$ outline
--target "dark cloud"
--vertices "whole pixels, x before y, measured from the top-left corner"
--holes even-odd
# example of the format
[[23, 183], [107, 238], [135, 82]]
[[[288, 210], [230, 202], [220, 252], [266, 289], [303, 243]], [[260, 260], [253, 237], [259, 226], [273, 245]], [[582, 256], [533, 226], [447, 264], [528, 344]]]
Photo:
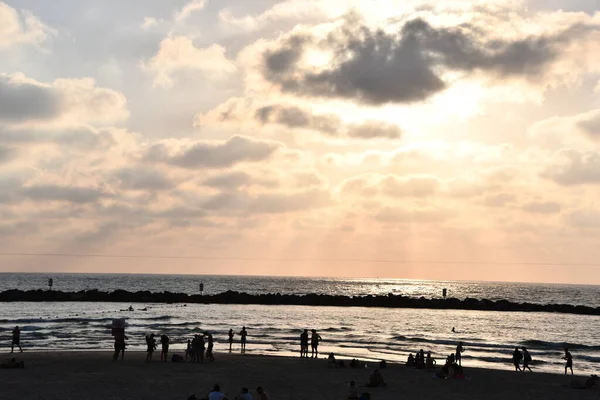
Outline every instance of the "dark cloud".
[[282, 125], [292, 128], [302, 128], [314, 130], [329, 136], [340, 136], [343, 132], [348, 137], [364, 139], [383, 138], [396, 139], [401, 137], [401, 131], [399, 127], [395, 125], [379, 121], [367, 121], [361, 124], [353, 124], [345, 125], [338, 116], [331, 114], [314, 114], [309, 110], [294, 106], [288, 106], [272, 105], [259, 108], [254, 115], [262, 124], [273, 123]]
[[[515, 77], [537, 78], [544, 68], [557, 57], [563, 44], [585, 32], [584, 27], [576, 26], [552, 36], [530, 36], [513, 40], [489, 40], [476, 30], [466, 25], [453, 28], [437, 28], [422, 19], [418, 18], [407, 22], [394, 34], [361, 26], [356, 27], [347, 25], [335, 32], [324, 42], [302, 36], [285, 41], [279, 49], [265, 54], [264, 74], [267, 79], [280, 85], [284, 91], [314, 96], [356, 99], [374, 105], [389, 103], [410, 103], [424, 100], [447, 87], [441, 75], [446, 70], [463, 72], [486, 71], [500, 78]], [[309, 40], [312, 46], [325, 46], [335, 55], [329, 68], [318, 72], [302, 69], [297, 65]]]
[[35, 201], [55, 201], [76, 203], [80, 204], [93, 203], [101, 199], [113, 197], [111, 194], [97, 189], [84, 187], [75, 187], [52, 185], [37, 185], [20, 189], [20, 194], [26, 198]]
[[593, 152], [581, 152], [574, 150], [565, 150], [558, 153], [561, 160], [554, 165], [547, 167], [541, 174], [542, 177], [552, 180], [559, 185], [568, 186], [591, 184], [600, 184], [600, 154]]
[[243, 136], [234, 136], [225, 142], [217, 144], [209, 143], [198, 143], [174, 155], [171, 155], [168, 147], [164, 144], [158, 144], [151, 147], [147, 150], [144, 156], [145, 160], [151, 162], [162, 162], [188, 169], [213, 168], [223, 168], [230, 167], [243, 162], [257, 162], [266, 160], [272, 156], [283, 145], [277, 142], [261, 140]]
[[256, 111], [256, 118], [263, 123], [275, 123], [292, 128], [303, 128], [315, 130], [327, 135], [334, 136], [339, 135], [342, 124], [340, 118], [332, 114], [323, 115], [313, 114], [308, 110], [293, 106], [291, 107], [273, 105], [260, 108]]
[[61, 111], [61, 98], [56, 92], [49, 88], [38, 84], [34, 84], [24, 80], [20, 80], [7, 75], [0, 74], [0, 121], [17, 122], [28, 120], [38, 120], [49, 119], [58, 115]]

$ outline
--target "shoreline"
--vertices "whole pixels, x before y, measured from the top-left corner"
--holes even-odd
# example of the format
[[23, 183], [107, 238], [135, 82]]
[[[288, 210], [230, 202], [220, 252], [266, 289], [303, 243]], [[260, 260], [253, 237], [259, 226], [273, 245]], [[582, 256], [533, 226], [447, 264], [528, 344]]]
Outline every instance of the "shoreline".
[[[254, 396], [256, 386], [263, 386], [270, 395], [272, 400], [318, 400], [345, 399], [351, 379], [360, 384], [367, 382], [369, 375], [379, 365], [370, 362], [367, 369], [337, 368], [330, 367], [324, 358], [316, 359], [267, 355], [215, 353], [216, 361], [212, 363], [161, 363], [159, 351], [154, 353], [153, 361], [146, 363], [144, 351], [125, 351], [125, 361], [112, 361], [112, 351], [45, 351], [37, 352], [14, 353], [16, 358], [25, 362], [25, 370], [0, 370], [4, 383], [0, 398], [76, 399], [124, 399], [133, 398], [156, 399], [185, 399], [193, 393], [201, 399], [215, 382], [220, 384], [223, 391], [232, 399], [239, 393], [241, 387], [248, 387]], [[559, 374], [471, 368], [465, 362], [464, 369], [471, 379], [461, 380], [433, 379], [433, 371], [412, 369], [400, 364], [389, 363], [381, 372], [388, 385], [380, 388], [359, 388], [359, 393], [370, 392], [373, 399], [382, 400], [412, 397], [426, 399], [445, 398], [478, 399], [505, 399], [518, 393], [518, 398], [567, 399], [571, 398], [586, 399], [597, 398], [600, 389], [576, 390], [569, 387], [571, 379], [585, 380], [586, 376], [566, 376]], [[4, 359], [13, 355], [6, 353]]]
[[213, 295], [190, 295], [183, 293], [175, 293], [167, 292], [155, 293], [148, 291], [129, 292], [124, 290], [106, 291], [90, 290], [75, 292], [68, 292], [44, 290], [36, 290], [24, 291], [15, 289], [0, 292], [0, 302], [104, 302], [127, 303], [182, 304], [222, 304], [267, 305], [322, 306], [347, 307], [404, 308], [417, 309], [437, 309], [516, 312], [545, 312], [584, 315], [593, 315], [600, 316], [600, 307], [593, 307], [580, 305], [519, 303], [506, 300], [495, 300], [468, 298], [462, 300], [455, 298], [434, 298], [428, 299], [424, 297], [416, 298], [395, 295], [391, 293], [385, 296], [347, 296], [316, 294], [297, 295], [285, 294], [252, 294], [229, 291]]

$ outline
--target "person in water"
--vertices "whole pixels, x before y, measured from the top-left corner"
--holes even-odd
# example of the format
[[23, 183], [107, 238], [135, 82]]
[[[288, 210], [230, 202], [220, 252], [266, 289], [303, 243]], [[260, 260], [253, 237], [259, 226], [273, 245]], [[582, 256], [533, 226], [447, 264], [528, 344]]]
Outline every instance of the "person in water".
[[512, 358], [513, 364], [515, 368], [515, 371], [522, 371], [520, 367], [520, 363], [522, 359], [522, 354], [519, 350], [518, 347], [516, 347], [513, 353]]
[[20, 338], [21, 332], [19, 326], [17, 326], [13, 329], [12, 334], [12, 339], [11, 350], [10, 354], [14, 352], [14, 346], [18, 346], [21, 353], [23, 351], [20, 345]]
[[318, 347], [319, 343], [322, 339], [315, 329], [312, 329], [311, 341], [311, 345], [312, 351], [311, 358], [318, 358]]
[[167, 362], [168, 358], [168, 354], [170, 338], [166, 335], [162, 334], [160, 338], [161, 346], [161, 362]]
[[244, 325], [241, 331], [240, 330], [241, 342], [241, 352], [245, 352], [246, 348], [247, 336], [247, 331], [245, 326]]
[[527, 369], [531, 372], [532, 372], [531, 368], [529, 366], [532, 360], [532, 358], [528, 351], [525, 347], [522, 347], [523, 355], [523, 364], [522, 371], [524, 371]]
[[571, 371], [572, 376], [573, 374], [573, 361], [572, 356], [568, 349], [569, 348], [564, 348], [565, 355], [562, 359], [566, 360], [565, 369], [565, 375], [567, 375], [567, 370], [570, 369]]
[[232, 351], [232, 347], [234, 335], [234, 333], [232, 329], [230, 329], [228, 333], [229, 349], [230, 354]]

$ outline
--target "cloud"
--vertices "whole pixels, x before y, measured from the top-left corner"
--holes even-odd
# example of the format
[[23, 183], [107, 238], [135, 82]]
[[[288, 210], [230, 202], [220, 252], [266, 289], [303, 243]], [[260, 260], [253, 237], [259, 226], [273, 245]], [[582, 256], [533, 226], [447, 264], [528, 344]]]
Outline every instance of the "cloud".
[[340, 186], [341, 193], [352, 193], [361, 195], [366, 197], [370, 197], [380, 193], [392, 197], [428, 197], [439, 193], [442, 188], [442, 182], [438, 177], [430, 175], [411, 175], [407, 176], [368, 174], [364, 174], [344, 181]]
[[562, 208], [561, 204], [556, 202], [544, 201], [535, 201], [523, 205], [521, 209], [529, 213], [540, 214], [555, 214], [560, 212]]
[[214, 77], [223, 78], [236, 72], [237, 68], [235, 64], [227, 58], [225, 48], [217, 44], [204, 48], [200, 48], [196, 47], [190, 38], [185, 36], [171, 36], [166, 38], [161, 42], [159, 50], [150, 60], [142, 62], [141, 67], [150, 73], [154, 76], [154, 86], [169, 88], [176, 83], [180, 74], [188, 72], [191, 73], [202, 73]]
[[292, 193], [267, 193], [251, 194], [240, 191], [226, 192], [214, 196], [202, 204], [202, 208], [213, 211], [229, 211], [260, 214], [279, 214], [313, 209], [327, 207], [333, 204], [328, 191], [316, 189], [305, 191], [300, 191]]
[[408, 209], [400, 207], [384, 207], [371, 217], [378, 222], [387, 223], [393, 223], [420, 224], [439, 223], [446, 220], [450, 217], [447, 212], [442, 210], [436, 209], [421, 208], [413, 209]]
[[264, 124], [271, 123], [279, 124], [291, 128], [301, 128], [313, 130], [329, 136], [336, 137], [342, 135], [352, 138], [365, 139], [385, 138], [390, 139], [397, 139], [401, 137], [401, 129], [396, 125], [379, 121], [369, 120], [359, 124], [346, 124], [337, 115], [331, 114], [316, 114], [309, 110], [295, 106], [270, 105], [258, 108], [255, 112], [255, 118]]
[[208, 2], [207, 0], [191, 0], [184, 5], [181, 10], [176, 13], [175, 18], [175, 22], [182, 22], [186, 20], [192, 13], [199, 11], [205, 8], [205, 7]]
[[175, 187], [175, 183], [158, 170], [141, 166], [139, 167], [128, 167], [120, 169], [115, 172], [113, 176], [121, 189], [130, 190], [143, 190], [158, 191], [171, 189]]
[[600, 142], [600, 109], [596, 109], [570, 116], [556, 116], [534, 123], [528, 130], [527, 134], [530, 139], [543, 147], [555, 148], [558, 147], [567, 147], [588, 148], [589, 141], [596, 142]]
[[27, 10], [18, 11], [5, 3], [0, 1], [0, 51], [9, 47], [23, 44], [34, 45], [43, 43], [47, 38], [56, 32], [47, 26], [37, 17]]
[[113, 197], [113, 195], [104, 191], [94, 188], [70, 186], [64, 186], [48, 184], [46, 185], [38, 185], [22, 188], [20, 192], [25, 198], [38, 202], [47, 201], [68, 202], [80, 204], [93, 203], [101, 199], [109, 198]]
[[58, 79], [48, 84], [31, 79], [20, 73], [12, 74], [0, 74], [0, 123], [21, 124], [46, 122], [54, 125], [91, 124], [108, 124], [128, 118], [129, 113], [126, 107], [126, 99], [122, 94], [113, 90], [97, 87], [95, 81], [90, 78], [74, 79]]
[[556, 153], [552, 159], [552, 163], [543, 170], [541, 174], [542, 177], [549, 179], [562, 186], [569, 186], [591, 184], [600, 184], [600, 154], [592, 151], [581, 152], [573, 149], [565, 149]]
[[190, 169], [213, 168], [224, 168], [233, 166], [240, 163], [265, 161], [271, 157], [275, 152], [283, 147], [282, 143], [271, 141], [261, 140], [245, 136], [235, 136], [224, 142], [201, 142], [184, 146], [178, 150], [172, 151], [166, 143], [160, 143], [152, 146], [144, 152], [144, 160], [151, 162], [162, 162], [183, 168]]
[[286, 126], [290, 128], [302, 128], [314, 130], [330, 136], [338, 136], [341, 130], [342, 122], [338, 116], [332, 114], [324, 115], [315, 115], [308, 110], [293, 106], [291, 107], [273, 105], [262, 107], [256, 110], [256, 118], [263, 123], [275, 123]]
[[[361, 25], [360, 21], [352, 20], [322, 40], [312, 36], [309, 32], [295, 33], [264, 54], [263, 75], [268, 81], [278, 84], [284, 92], [319, 97], [349, 99], [373, 105], [420, 102], [445, 89], [450, 84], [446, 76], [449, 72], [467, 74], [481, 71], [499, 79], [518, 78], [537, 80], [547, 67], [557, 60], [561, 50], [571, 41], [584, 36], [587, 30], [582, 26], [576, 25], [552, 34], [525, 35], [503, 39], [495, 38], [467, 24], [451, 27], [434, 26], [423, 18], [414, 18], [400, 25], [395, 33]], [[321, 68], [306, 65], [304, 57], [310, 50], [316, 48], [329, 53], [331, 57], [330, 63]]]
[[401, 129], [397, 126], [393, 124], [376, 121], [367, 121], [361, 124], [350, 125], [347, 134], [349, 137], [365, 139], [383, 138], [392, 139], [399, 139], [402, 133]]

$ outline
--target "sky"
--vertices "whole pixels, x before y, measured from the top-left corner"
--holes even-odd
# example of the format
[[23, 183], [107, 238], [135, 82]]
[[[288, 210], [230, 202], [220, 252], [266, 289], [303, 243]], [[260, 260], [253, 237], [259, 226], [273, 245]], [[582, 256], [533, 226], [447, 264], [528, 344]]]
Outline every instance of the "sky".
[[[600, 24], [600, 3], [596, 0], [490, 0], [486, 1], [356, 0], [104, 0], [0, 0], [0, 272], [93, 272], [282, 275], [514, 281], [600, 284]], [[142, 256], [150, 258], [26, 256], [17, 254], [60, 254]]]

